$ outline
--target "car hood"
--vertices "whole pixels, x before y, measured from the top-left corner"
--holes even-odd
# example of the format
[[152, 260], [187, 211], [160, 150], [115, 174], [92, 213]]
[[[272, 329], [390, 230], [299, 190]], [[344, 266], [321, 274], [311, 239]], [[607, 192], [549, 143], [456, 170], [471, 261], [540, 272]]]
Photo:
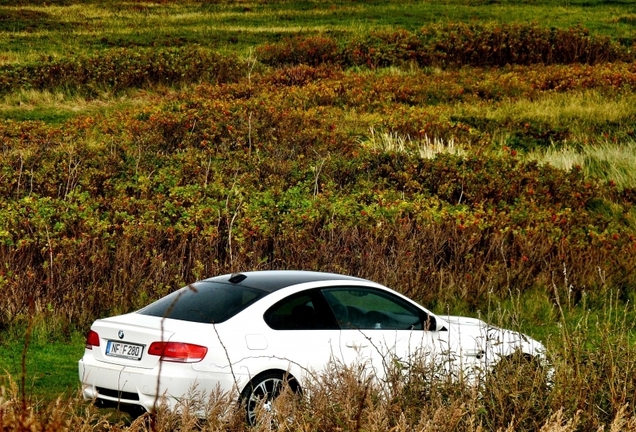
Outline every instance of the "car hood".
[[450, 315], [441, 317], [448, 323], [460, 326], [487, 326], [489, 325], [480, 319], [460, 316], [453, 316]]
[[534, 357], [544, 357], [545, 347], [538, 341], [520, 332], [497, 327], [489, 324], [480, 319], [460, 316], [440, 316], [443, 320], [447, 322], [449, 326], [448, 330], [452, 337], [458, 344], [458, 350], [464, 355], [483, 358], [488, 362], [496, 362], [499, 358], [508, 356], [518, 351]]

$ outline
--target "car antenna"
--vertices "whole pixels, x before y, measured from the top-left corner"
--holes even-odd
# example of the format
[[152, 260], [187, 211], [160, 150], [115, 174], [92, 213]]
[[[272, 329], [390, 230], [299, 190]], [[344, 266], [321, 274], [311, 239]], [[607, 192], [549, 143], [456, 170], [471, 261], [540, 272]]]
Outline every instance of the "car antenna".
[[229, 279], [229, 283], [230, 282], [234, 284], [242, 282], [243, 280], [247, 278], [248, 277], [244, 274], [240, 273], [233, 273]]

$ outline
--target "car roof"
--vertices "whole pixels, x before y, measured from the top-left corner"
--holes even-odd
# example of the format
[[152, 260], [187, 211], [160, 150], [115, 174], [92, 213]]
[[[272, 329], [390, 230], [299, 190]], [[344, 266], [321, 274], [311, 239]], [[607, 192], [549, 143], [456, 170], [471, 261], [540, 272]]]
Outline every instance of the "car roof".
[[227, 283], [238, 286], [260, 289], [271, 293], [277, 290], [294, 285], [311, 282], [332, 281], [362, 281], [369, 282], [364, 279], [350, 276], [333, 273], [311, 271], [291, 270], [265, 270], [263, 271], [257, 271], [227, 274], [206, 279], [206, 281], [214, 282]]

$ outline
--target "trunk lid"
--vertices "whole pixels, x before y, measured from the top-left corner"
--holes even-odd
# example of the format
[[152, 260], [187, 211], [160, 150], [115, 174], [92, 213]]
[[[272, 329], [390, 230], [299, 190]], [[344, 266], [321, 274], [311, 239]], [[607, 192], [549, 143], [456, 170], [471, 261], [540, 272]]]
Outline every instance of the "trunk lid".
[[153, 342], [166, 341], [170, 340], [174, 333], [170, 328], [172, 320], [132, 313], [94, 321], [91, 329], [99, 335], [100, 346], [93, 346], [92, 350], [94, 358], [99, 361], [124, 366], [152, 369], [157, 366], [160, 357], [156, 355], [148, 355], [148, 348]]

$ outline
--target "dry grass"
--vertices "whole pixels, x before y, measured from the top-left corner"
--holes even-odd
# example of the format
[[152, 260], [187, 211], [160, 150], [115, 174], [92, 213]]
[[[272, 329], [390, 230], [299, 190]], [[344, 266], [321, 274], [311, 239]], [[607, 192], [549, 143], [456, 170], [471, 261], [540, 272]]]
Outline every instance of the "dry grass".
[[361, 144], [374, 150], [390, 153], [406, 153], [413, 154], [425, 159], [431, 159], [440, 154], [465, 155], [464, 150], [456, 144], [453, 137], [447, 140], [440, 138], [430, 138], [426, 135], [419, 139], [413, 139], [407, 135], [403, 135], [393, 132], [384, 132], [378, 133], [371, 127], [369, 135], [366, 139], [361, 139]]
[[598, 145], [585, 147], [578, 149], [565, 147], [561, 148], [552, 147], [545, 150], [538, 150], [531, 152], [525, 157], [529, 160], [536, 160], [542, 164], [548, 164], [563, 170], [570, 170], [578, 165], [588, 177], [613, 182], [620, 188], [636, 188], [636, 155], [634, 151], [636, 143], [632, 141], [623, 143], [612, 143], [608, 142]]
[[[102, 411], [77, 398], [61, 399], [45, 404], [29, 401], [23, 406], [15, 384], [2, 388], [0, 395], [0, 431], [115, 431], [126, 430], [132, 432], [161, 431], [252, 431], [256, 432], [276, 430], [293, 431], [393, 431], [397, 432], [418, 431], [532, 431], [555, 432], [589, 430], [636, 431], [636, 418], [626, 404], [619, 406], [605, 423], [588, 418], [584, 410], [577, 410], [575, 406], [555, 408], [551, 406], [550, 392], [510, 393], [510, 388], [520, 387], [519, 382], [529, 383], [527, 370], [516, 367], [507, 371], [509, 375], [497, 375], [498, 380], [495, 386], [487, 385], [483, 394], [473, 387], [442, 381], [431, 383], [421, 369], [416, 369], [398, 382], [379, 384], [369, 379], [364, 367], [349, 367], [335, 366], [318, 376], [305, 391], [305, 396], [300, 398], [291, 392], [285, 392], [275, 401], [273, 412], [259, 412], [257, 425], [249, 428], [244, 422], [244, 414], [226, 394], [219, 392], [206, 397], [193, 393], [193, 399], [177, 414], [160, 409], [155, 415], [145, 414], [135, 419], [115, 415], [110, 411]], [[195, 411], [203, 409], [206, 418], [196, 417]]]
[[[636, 417], [631, 409], [636, 391], [636, 351], [631, 334], [634, 309], [611, 295], [596, 300], [604, 305], [597, 314], [591, 314], [587, 298], [578, 306], [573, 306], [568, 298], [560, 298], [556, 287], [552, 300], [536, 298], [538, 302], [552, 302], [562, 324], [552, 338], [547, 339], [549, 367], [520, 357], [509, 358], [477, 383], [461, 381], [442, 373], [443, 365], [429, 358], [387, 359], [387, 377], [382, 381], [373, 380], [369, 369], [363, 364], [347, 366], [334, 362], [305, 385], [302, 396], [287, 390], [273, 403], [273, 410], [257, 413], [257, 426], [247, 427], [244, 412], [236, 404], [237, 392], [214, 391], [209, 395], [194, 387], [177, 412], [169, 412], [161, 407], [154, 415], [146, 414], [134, 419], [106, 410], [99, 410], [78, 396], [43, 402], [25, 396], [14, 379], [6, 376], [0, 380], [0, 431], [129, 431], [133, 432], [160, 431], [296, 431], [437, 431], [539, 431], [550, 432], [579, 431], [636, 431]], [[524, 310], [509, 310], [509, 317], [499, 314], [508, 326], [512, 315], [523, 314]], [[511, 309], [524, 307], [521, 301]]]

